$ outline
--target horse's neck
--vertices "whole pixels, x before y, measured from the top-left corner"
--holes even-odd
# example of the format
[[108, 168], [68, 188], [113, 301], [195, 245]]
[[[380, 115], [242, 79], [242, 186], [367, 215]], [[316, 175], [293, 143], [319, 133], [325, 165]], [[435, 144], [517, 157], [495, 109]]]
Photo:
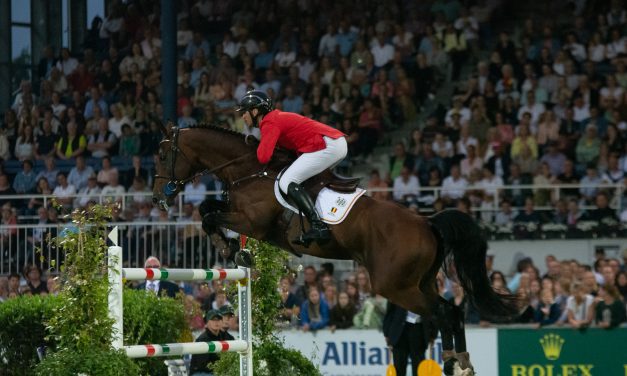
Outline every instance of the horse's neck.
[[[240, 145], [240, 141], [227, 134], [222, 134], [217, 131], [211, 132], [206, 129], [199, 128], [195, 129], [190, 129], [187, 135], [187, 142], [191, 150], [195, 151], [196, 157], [200, 164], [199, 169], [206, 169], [210, 170], [218, 168], [215, 172], [218, 177], [225, 181], [237, 179], [240, 174], [252, 173], [253, 164], [247, 161], [237, 161], [237, 159], [254, 150]], [[218, 167], [225, 165], [222, 169]]]

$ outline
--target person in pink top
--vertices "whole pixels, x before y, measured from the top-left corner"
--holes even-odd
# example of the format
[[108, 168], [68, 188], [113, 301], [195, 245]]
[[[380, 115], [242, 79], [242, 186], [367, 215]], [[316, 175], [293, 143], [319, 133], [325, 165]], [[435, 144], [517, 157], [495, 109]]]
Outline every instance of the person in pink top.
[[257, 157], [260, 163], [266, 164], [270, 161], [276, 146], [296, 152], [299, 156], [284, 172], [279, 181], [279, 186], [282, 192], [286, 193], [310, 222], [311, 228], [296, 241], [307, 247], [313, 241], [323, 244], [331, 239], [331, 233], [327, 226], [320, 218], [314, 207], [314, 202], [303, 188], [302, 183], [306, 180], [331, 167], [343, 160], [347, 153], [347, 144], [345, 134], [334, 128], [298, 114], [275, 110], [271, 98], [263, 92], [256, 90], [251, 90], [246, 93], [240, 101], [237, 111], [241, 113], [244, 121], [249, 127], [259, 127], [261, 134], [261, 139], [257, 151]]

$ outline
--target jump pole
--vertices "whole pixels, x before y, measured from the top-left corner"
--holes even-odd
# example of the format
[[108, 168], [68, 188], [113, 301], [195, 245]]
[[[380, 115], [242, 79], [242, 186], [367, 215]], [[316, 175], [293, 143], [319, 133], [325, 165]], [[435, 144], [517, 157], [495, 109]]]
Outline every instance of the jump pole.
[[[117, 227], [108, 235], [114, 245], [108, 248], [109, 256], [108, 260], [110, 289], [109, 296], [109, 315], [114, 321], [112, 337], [112, 346], [117, 349], [124, 349], [129, 357], [133, 358], [226, 352], [238, 352], [240, 356], [240, 376], [253, 376], [252, 349], [252, 339], [251, 291], [250, 269], [241, 267], [237, 269], [164, 269], [142, 268], [121, 268], [122, 248], [117, 245]], [[206, 281], [215, 280], [238, 280], [239, 311], [239, 340], [229, 341], [198, 342], [123, 346], [123, 277], [127, 280], [174, 280], [181, 281], [202, 280]]]

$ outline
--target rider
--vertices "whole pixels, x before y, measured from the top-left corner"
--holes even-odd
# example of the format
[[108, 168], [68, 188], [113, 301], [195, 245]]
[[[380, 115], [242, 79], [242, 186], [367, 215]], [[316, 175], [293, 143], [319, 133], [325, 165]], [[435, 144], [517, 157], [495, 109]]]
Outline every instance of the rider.
[[261, 139], [257, 151], [257, 157], [260, 163], [266, 164], [270, 161], [276, 145], [289, 150], [297, 152], [299, 156], [285, 171], [279, 181], [279, 188], [290, 197], [299, 209], [307, 218], [311, 225], [310, 230], [303, 235], [300, 239], [305, 246], [314, 241], [323, 244], [331, 238], [330, 230], [320, 218], [314, 207], [314, 203], [301, 184], [306, 180], [333, 166], [345, 158], [347, 151], [347, 144], [343, 133], [329, 126], [298, 114], [286, 112], [274, 109], [272, 100], [266, 93], [256, 90], [251, 90], [244, 95], [239, 104], [237, 111], [242, 113], [243, 120], [250, 127], [259, 127], [261, 134]]

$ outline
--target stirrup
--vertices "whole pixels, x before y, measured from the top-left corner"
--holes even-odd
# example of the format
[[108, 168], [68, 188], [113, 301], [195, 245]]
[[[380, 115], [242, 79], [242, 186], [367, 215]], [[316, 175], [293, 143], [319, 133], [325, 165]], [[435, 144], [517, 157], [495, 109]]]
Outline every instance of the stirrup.
[[330, 229], [326, 226], [326, 224], [324, 228], [311, 228], [307, 233], [302, 233], [297, 239], [293, 240], [294, 244], [303, 246], [308, 247], [313, 241], [321, 245], [327, 244], [332, 238]]

